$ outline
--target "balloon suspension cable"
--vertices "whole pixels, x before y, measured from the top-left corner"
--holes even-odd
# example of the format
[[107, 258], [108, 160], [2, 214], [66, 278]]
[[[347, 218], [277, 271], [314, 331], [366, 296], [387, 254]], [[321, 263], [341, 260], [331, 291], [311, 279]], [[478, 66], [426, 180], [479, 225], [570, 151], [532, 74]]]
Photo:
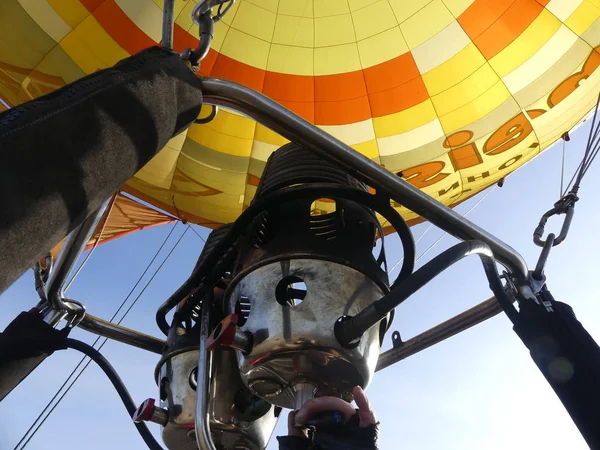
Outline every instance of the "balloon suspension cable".
[[116, 202], [118, 194], [115, 194], [112, 200], [110, 205], [107, 209], [104, 215], [104, 221], [102, 225], [94, 242], [92, 247], [76, 271], [66, 285], [63, 292], [65, 292], [69, 289], [84, 267], [89, 260], [99, 244], [101, 240], [107, 224], [108, 222], [108, 218], [110, 215]]
[[[563, 136], [562, 162], [561, 181], [561, 198], [554, 204], [553, 208], [544, 213], [540, 221], [533, 234], [533, 241], [537, 245], [543, 248], [536, 265], [533, 276], [536, 280], [542, 280], [544, 267], [548, 258], [551, 248], [560, 244], [566, 239], [574, 213], [574, 208], [575, 204], [579, 199], [578, 194], [582, 180], [600, 151], [600, 118], [598, 115], [598, 110], [600, 102], [600, 93], [599, 93], [594, 111], [587, 142], [583, 157], [571, 179], [563, 191], [563, 179], [565, 160], [565, 143], [571, 140], [567, 131]], [[549, 233], [546, 239], [542, 239], [547, 221], [551, 216], [564, 214], [565, 218], [559, 235], [557, 236], [553, 233]]]
[[[484, 201], [498, 186], [494, 185], [491, 189], [488, 189], [486, 193], [472, 206], [465, 213], [462, 217], [466, 217]], [[415, 260], [415, 264], [437, 245], [437, 244], [449, 233], [445, 232], [418, 256]], [[415, 242], [415, 245], [424, 237], [426, 233], [432, 229], [433, 225], [434, 224], [430, 224], [427, 228], [419, 237]], [[388, 273], [390, 275], [403, 260], [405, 256], [402, 256], [392, 267]]]
[[[68, 376], [63, 383], [16, 445], [13, 450], [17, 450], [24, 449], [52, 413], [88, 367], [92, 360], [84, 356], [78, 363]], [[125, 306], [130, 297], [141, 282], [165, 246], [178, 224], [176, 221], [173, 226], [136, 282], [109, 321], [113, 322]], [[116, 323], [119, 324], [124, 320], [169, 258], [184, 236], [190, 227], [187, 227], [145, 285], [121, 317]], [[97, 348], [99, 352], [109, 339], [98, 336], [93, 343], [91, 347], [95, 348], [97, 343], [103, 339], [103, 340]]]

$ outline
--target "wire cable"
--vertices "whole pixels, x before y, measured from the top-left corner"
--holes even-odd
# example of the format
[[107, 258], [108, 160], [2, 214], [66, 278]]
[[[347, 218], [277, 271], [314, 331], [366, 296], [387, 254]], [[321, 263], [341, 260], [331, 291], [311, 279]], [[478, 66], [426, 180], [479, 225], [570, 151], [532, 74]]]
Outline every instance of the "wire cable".
[[597, 120], [598, 116], [598, 109], [600, 102], [600, 94], [599, 94], [594, 112], [583, 158], [582, 159], [568, 185], [562, 193], [561, 198], [566, 196], [568, 194], [576, 195], [580, 187], [583, 178], [600, 151], [600, 120]]
[[116, 201], [118, 194], [115, 194], [111, 202], [110, 207], [106, 211], [103, 217], [103, 223], [101, 228], [98, 234], [92, 247], [74, 274], [68, 282], [65, 287], [64, 292], [68, 291], [72, 284], [75, 280], [95, 251], [97, 247], [100, 242], [106, 226], [108, 222], [108, 218], [111, 213]]
[[566, 140], [563, 135], [562, 156], [561, 170], [560, 183], [560, 187], [559, 196], [563, 196], [564, 182], [565, 161], [565, 150]]
[[[78, 363], [57, 391], [20, 440], [16, 445], [13, 450], [23, 449], [29, 442], [62, 400], [89, 365], [91, 361], [86, 361], [85, 355]], [[114, 321], [146, 274], [166, 244], [173, 233], [179, 222], [175, 222], [173, 226], [136, 282], [109, 321]], [[187, 230], [186, 229], [165, 259], [156, 270], [150, 279], [117, 323], [120, 324], [131, 310], [176, 247]], [[92, 344], [94, 347], [103, 338], [99, 335]], [[102, 348], [108, 339], [104, 337], [104, 341], [100, 344], [99, 349]], [[76, 376], [77, 370], [84, 365], [80, 372]], [[52, 406], [53, 402], [58, 398], [57, 402]], [[66, 389], [61, 396], [61, 390]], [[48, 412], [44, 417], [47, 410]]]
[[[487, 192], [468, 210], [464, 213], [463, 217], [466, 217], [475, 209], [496, 189], [497, 185], [494, 185], [491, 189], [487, 190]], [[437, 245], [448, 233], [444, 232], [441, 236], [415, 259], [415, 263], [419, 261], [422, 257]], [[391, 275], [392, 271], [403, 261], [404, 257], [401, 257], [394, 265], [388, 274]], [[418, 243], [421, 239], [433, 226], [431, 223], [430, 225], [421, 236], [417, 239], [416, 243]]]
[[[66, 338], [65, 343], [68, 348], [76, 350], [83, 353], [98, 365], [110, 380], [122, 401], [131, 418], [134, 414], [137, 408], [135, 403], [122, 380], [113, 367], [99, 351], [84, 342], [69, 338]], [[150, 450], [163, 450], [162, 446], [158, 443], [144, 422], [137, 423], [133, 422], [142, 438]]]
[[191, 230], [206, 244], [206, 239], [199, 234], [194, 228], [190, 226]]

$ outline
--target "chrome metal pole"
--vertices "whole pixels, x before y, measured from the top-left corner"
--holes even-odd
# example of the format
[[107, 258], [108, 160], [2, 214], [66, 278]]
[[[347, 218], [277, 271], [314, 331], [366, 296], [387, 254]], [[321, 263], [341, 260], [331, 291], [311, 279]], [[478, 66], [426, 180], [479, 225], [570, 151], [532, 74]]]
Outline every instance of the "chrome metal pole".
[[112, 339], [135, 347], [162, 355], [163, 349], [165, 345], [165, 341], [107, 321], [101, 319], [87, 314], [77, 326], [92, 333]]
[[203, 300], [201, 315], [199, 357], [197, 373], [196, 403], [195, 418], [195, 427], [197, 444], [199, 449], [206, 450], [216, 450], [211, 434], [209, 424], [208, 409], [210, 398], [209, 399], [211, 355], [213, 354], [207, 350], [207, 341], [210, 334], [210, 303]]
[[45, 318], [46, 322], [53, 326], [62, 320], [67, 312], [71, 309], [64, 301], [64, 289], [67, 278], [94, 232], [98, 223], [103, 216], [112, 201], [112, 197], [106, 200], [100, 208], [89, 216], [83, 223], [69, 234], [63, 245], [62, 250], [54, 264], [53, 269], [46, 284], [46, 294], [52, 310], [46, 313]]
[[376, 368], [377, 372], [392, 365], [399, 361], [419, 352], [455, 335], [497, 315], [504, 311], [494, 296], [491, 298], [427, 331], [416, 336], [400, 344], [396, 347], [380, 354]]
[[343, 164], [351, 175], [388, 194], [395, 201], [405, 206], [448, 233], [462, 240], [478, 240], [487, 243], [494, 253], [494, 257], [516, 277], [519, 283], [526, 284], [528, 272], [526, 263], [520, 254], [505, 243], [452, 210], [377, 164], [358, 152], [264, 95], [244, 86], [230, 81], [212, 78], [201, 78], [204, 103], [227, 107], [242, 113], [259, 122], [286, 138], [312, 150], [336, 164]]
[[175, 0], [164, 0], [163, 7], [162, 37], [161, 42], [161, 46], [172, 50], [173, 46], [174, 17], [174, 6]]

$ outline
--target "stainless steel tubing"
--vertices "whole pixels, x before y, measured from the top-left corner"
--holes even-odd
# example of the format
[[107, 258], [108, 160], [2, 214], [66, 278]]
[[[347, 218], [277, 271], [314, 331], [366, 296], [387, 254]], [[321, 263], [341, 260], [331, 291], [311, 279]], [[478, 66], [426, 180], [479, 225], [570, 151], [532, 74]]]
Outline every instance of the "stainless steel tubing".
[[78, 323], [78, 327], [95, 334], [155, 353], [162, 355], [163, 348], [165, 344], [165, 341], [107, 321], [101, 319], [88, 314]]
[[52, 310], [46, 314], [46, 320], [50, 325], [55, 326], [65, 316], [65, 312], [71, 309], [64, 301], [64, 293], [66, 280], [95, 230], [98, 223], [103, 216], [112, 201], [112, 198], [106, 201], [101, 207], [87, 218], [81, 225], [71, 232], [65, 241], [62, 250], [54, 264], [46, 285], [46, 294]]
[[163, 7], [163, 13], [162, 32], [161, 45], [164, 47], [172, 50], [173, 46], [174, 15], [174, 6], [175, 0], [164, 0]]
[[211, 352], [207, 351], [207, 341], [210, 334], [210, 303], [203, 300], [201, 315], [200, 339], [196, 394], [195, 427], [197, 444], [199, 449], [206, 450], [216, 450], [211, 434], [209, 425], [208, 408], [210, 399], [209, 396], [210, 378]]

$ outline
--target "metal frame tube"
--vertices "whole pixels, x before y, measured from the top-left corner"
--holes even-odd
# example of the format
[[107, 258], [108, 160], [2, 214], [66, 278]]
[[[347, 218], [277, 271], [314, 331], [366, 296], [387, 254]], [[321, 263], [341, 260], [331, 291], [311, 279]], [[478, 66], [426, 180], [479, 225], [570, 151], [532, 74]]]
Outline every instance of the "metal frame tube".
[[399, 361], [430, 347], [497, 315], [504, 311], [494, 296], [470, 309], [404, 342], [397, 347], [389, 350], [380, 354], [376, 368], [377, 372], [392, 365]]
[[211, 434], [209, 424], [208, 409], [209, 405], [210, 371], [212, 352], [207, 351], [207, 343], [210, 332], [210, 316], [211, 302], [206, 301], [206, 296], [202, 303], [200, 333], [199, 357], [197, 373], [196, 401], [195, 420], [195, 429], [198, 448], [204, 450], [216, 450]]
[[163, 7], [163, 11], [162, 34], [161, 43], [162, 47], [172, 50], [173, 46], [174, 19], [174, 6], [175, 0], [164, 0]]
[[87, 314], [78, 325], [78, 327], [95, 334], [105, 337], [145, 350], [162, 355], [165, 341], [107, 321], [101, 319]]
[[65, 312], [71, 309], [64, 301], [64, 295], [66, 280], [95, 230], [98, 223], [101, 219], [112, 201], [112, 196], [96, 211], [89, 216], [83, 223], [70, 233], [63, 245], [62, 250], [54, 264], [46, 285], [46, 294], [51, 310], [46, 315], [46, 320], [49, 324], [54, 326], [64, 318]]
[[522, 256], [511, 247], [449, 208], [385, 169], [353, 149], [264, 95], [242, 85], [229, 81], [212, 78], [201, 78], [203, 96], [206, 103], [230, 108], [246, 115], [288, 139], [302, 145], [334, 163], [343, 164], [351, 175], [386, 193], [395, 201], [405, 206], [448, 233], [462, 240], [479, 240], [488, 244], [494, 253], [495, 258], [509, 270], [516, 278], [518, 283], [527, 283], [528, 268]]

